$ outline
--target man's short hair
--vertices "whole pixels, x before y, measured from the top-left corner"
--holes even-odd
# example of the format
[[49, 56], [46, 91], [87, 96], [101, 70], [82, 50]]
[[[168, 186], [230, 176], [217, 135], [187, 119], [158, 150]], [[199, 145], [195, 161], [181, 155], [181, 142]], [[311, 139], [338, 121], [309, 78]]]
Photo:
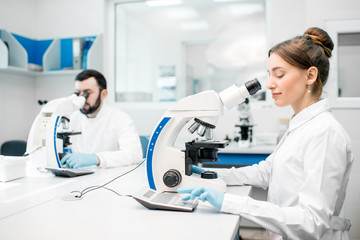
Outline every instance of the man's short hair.
[[75, 81], [82, 81], [87, 79], [93, 77], [96, 79], [97, 83], [99, 86], [100, 90], [105, 89], [107, 89], [107, 83], [105, 77], [101, 73], [97, 71], [92, 69], [88, 69], [81, 72], [75, 77]]

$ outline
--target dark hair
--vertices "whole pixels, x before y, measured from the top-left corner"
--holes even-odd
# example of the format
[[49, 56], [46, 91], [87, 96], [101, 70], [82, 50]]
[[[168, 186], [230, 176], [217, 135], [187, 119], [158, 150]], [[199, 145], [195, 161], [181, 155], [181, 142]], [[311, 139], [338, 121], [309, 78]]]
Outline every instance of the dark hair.
[[75, 77], [75, 81], [82, 81], [92, 77], [94, 77], [96, 80], [100, 90], [108, 88], [107, 87], [107, 83], [105, 78], [101, 73], [97, 71], [92, 69], [88, 69], [81, 72]]
[[318, 69], [318, 76], [315, 83], [313, 87], [313, 96], [320, 97], [322, 90], [323, 86], [326, 84], [330, 68], [329, 59], [331, 55], [334, 45], [330, 37], [327, 32], [319, 28], [313, 27], [306, 30], [304, 34], [285, 41], [278, 44], [271, 48], [268, 53], [269, 58], [272, 53], [277, 54], [288, 63], [294, 66], [304, 70], [308, 69], [313, 66]]

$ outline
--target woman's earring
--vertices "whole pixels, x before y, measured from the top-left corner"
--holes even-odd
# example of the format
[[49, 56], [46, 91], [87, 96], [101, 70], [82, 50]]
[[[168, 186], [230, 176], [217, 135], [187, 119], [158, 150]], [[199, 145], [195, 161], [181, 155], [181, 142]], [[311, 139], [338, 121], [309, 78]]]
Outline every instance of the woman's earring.
[[310, 85], [307, 85], [308, 91], [308, 93], [311, 93]]

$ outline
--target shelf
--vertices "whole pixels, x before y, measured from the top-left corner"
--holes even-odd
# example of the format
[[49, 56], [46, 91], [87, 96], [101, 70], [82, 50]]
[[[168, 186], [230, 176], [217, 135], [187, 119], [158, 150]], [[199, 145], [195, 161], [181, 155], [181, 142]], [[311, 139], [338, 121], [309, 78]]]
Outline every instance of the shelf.
[[28, 54], [27, 53], [25, 49], [17, 40], [13, 35], [5, 30], [1, 30], [1, 39], [0, 50], [1, 56], [0, 54], [1, 59], [0, 61], [2, 64], [1, 68], [2, 67], [7, 63], [8, 66], [12, 66], [21, 68], [25, 69], [27, 65]]
[[27, 69], [22, 68], [18, 67], [8, 66], [9, 67], [1, 68], [0, 67], [0, 72], [9, 73], [13, 73], [27, 75], [29, 74]]
[[[96, 36], [61, 39], [47, 40], [34, 40], [11, 33], [5, 30], [0, 30], [1, 37], [0, 40], [0, 73], [4, 73], [17, 74], [31, 76], [45, 76], [68, 75], [72, 75], [77, 74], [83, 70], [81, 65], [77, 64], [78, 69], [71, 69], [75, 63], [73, 54], [75, 53], [73, 48], [76, 41], [80, 42], [90, 47], [83, 51], [86, 57], [83, 57], [82, 50], [80, 52], [78, 59], [80, 59], [80, 64], [83, 59], [86, 61], [86, 68], [102, 71], [103, 65], [103, 51], [102, 47], [103, 41], [102, 35]], [[35, 66], [41, 66], [44, 71], [29, 70], [27, 66], [31, 64], [35, 64]]]
[[10, 66], [9, 66], [5, 68], [0, 68], [0, 73], [6, 73], [19, 75], [34, 76], [47, 76], [66, 75], [75, 75], [81, 72], [83, 70], [62, 70], [42, 71], [33, 71], [22, 68]]
[[45, 75], [47, 76], [52, 75], [65, 75], [70, 74], [68, 75], [76, 74], [80, 73], [83, 69], [78, 69], [74, 70], [68, 69], [70, 70], [55, 70], [39, 72], [37, 74], [42, 76]]

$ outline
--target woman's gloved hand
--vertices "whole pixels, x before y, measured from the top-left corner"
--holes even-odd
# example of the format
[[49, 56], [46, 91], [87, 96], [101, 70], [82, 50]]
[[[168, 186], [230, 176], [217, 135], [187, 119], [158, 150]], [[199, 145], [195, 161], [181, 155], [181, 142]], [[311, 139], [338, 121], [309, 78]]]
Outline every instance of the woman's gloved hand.
[[95, 154], [75, 153], [70, 153], [72, 154], [67, 154], [61, 159], [61, 163], [62, 165], [66, 164], [67, 168], [77, 168], [95, 165], [98, 165], [98, 156]]
[[199, 175], [203, 172], [206, 171], [206, 170], [195, 165], [192, 165], [192, 172], [196, 174], [200, 174]]
[[198, 199], [204, 202], [207, 201], [215, 207], [219, 209], [221, 209], [223, 203], [224, 197], [224, 193], [223, 193], [211, 188], [199, 187], [185, 187], [177, 189], [177, 192], [182, 194], [183, 193], [190, 193], [190, 195], [186, 195], [181, 199], [185, 201], [190, 199], [192, 200], [198, 197]]

